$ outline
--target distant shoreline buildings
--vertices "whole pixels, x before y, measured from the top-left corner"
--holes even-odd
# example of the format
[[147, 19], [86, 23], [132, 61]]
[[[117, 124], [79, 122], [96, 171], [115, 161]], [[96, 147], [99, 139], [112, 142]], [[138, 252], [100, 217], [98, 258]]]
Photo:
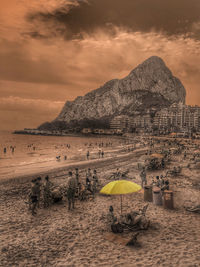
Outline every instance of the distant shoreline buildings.
[[200, 106], [194, 106], [186, 105], [182, 103], [176, 103], [167, 108], [164, 108], [158, 111], [155, 109], [150, 109], [143, 114], [133, 115], [135, 116], [122, 115], [116, 116], [111, 120], [109, 124], [102, 128], [101, 129], [101, 125], [98, 129], [96, 123], [94, 127], [86, 128], [72, 128], [61, 130], [63, 129], [56, 127], [58, 128], [50, 130], [44, 129], [45, 130], [37, 129], [25, 129], [20, 131], [16, 131], [13, 133], [20, 134], [49, 135], [66, 136], [70, 135], [83, 134], [90, 135], [88, 134], [103, 135], [122, 135], [126, 133], [157, 135], [165, 135], [172, 134], [177, 136], [190, 137], [195, 137], [200, 138]]
[[173, 132], [178, 133], [182, 133], [189, 134], [197, 132], [200, 132], [200, 106], [195, 106], [185, 105], [182, 103], [176, 103], [167, 108], [164, 108], [159, 111], [156, 111], [152, 109], [145, 113], [145, 114], [132, 117], [131, 116], [123, 115], [117, 116], [111, 120], [110, 125], [111, 130], [116, 130], [118, 129], [124, 131], [124, 132], [149, 133], [168, 134]]

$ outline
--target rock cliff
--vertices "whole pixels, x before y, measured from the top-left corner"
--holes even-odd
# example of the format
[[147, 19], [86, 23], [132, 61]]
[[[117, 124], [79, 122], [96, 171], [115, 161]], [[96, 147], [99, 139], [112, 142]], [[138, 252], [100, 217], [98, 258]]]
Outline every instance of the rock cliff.
[[73, 101], [67, 101], [64, 106], [56, 121], [64, 121], [68, 123], [73, 120], [78, 121], [86, 119], [94, 119], [111, 118], [116, 115], [125, 114], [133, 116], [134, 115], [144, 113], [149, 109], [159, 110], [163, 107], [167, 107], [173, 103], [181, 102], [185, 103], [186, 90], [178, 78], [174, 77], [171, 72], [167, 67], [162, 59], [156, 56], [152, 56], [141, 64], [131, 71], [129, 75], [122, 79], [115, 79], [106, 83], [101, 87], [88, 93], [84, 96], [79, 96]]

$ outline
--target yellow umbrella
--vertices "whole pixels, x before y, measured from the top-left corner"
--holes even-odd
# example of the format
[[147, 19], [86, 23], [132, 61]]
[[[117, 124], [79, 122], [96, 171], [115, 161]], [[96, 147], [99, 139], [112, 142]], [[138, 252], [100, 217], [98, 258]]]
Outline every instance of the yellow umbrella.
[[138, 191], [141, 190], [141, 186], [133, 182], [125, 180], [116, 180], [118, 181], [113, 181], [104, 186], [101, 190], [100, 193], [104, 194], [113, 195], [121, 195], [121, 214], [122, 212], [122, 195], [127, 194], [133, 193]]

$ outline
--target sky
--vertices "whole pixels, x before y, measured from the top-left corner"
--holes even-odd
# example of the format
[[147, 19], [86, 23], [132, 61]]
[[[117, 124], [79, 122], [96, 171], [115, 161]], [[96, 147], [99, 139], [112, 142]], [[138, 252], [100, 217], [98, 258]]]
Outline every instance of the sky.
[[181, 80], [187, 92], [186, 103], [192, 105], [200, 105], [200, 0], [64, 0], [0, 0], [0, 130], [10, 130], [28, 128], [34, 128], [47, 121], [51, 121], [56, 118], [67, 100], [73, 100], [78, 96], [83, 95], [99, 87], [109, 80], [116, 78], [122, 78], [129, 74], [132, 69], [149, 57], [155, 55], [162, 58], [175, 76]]

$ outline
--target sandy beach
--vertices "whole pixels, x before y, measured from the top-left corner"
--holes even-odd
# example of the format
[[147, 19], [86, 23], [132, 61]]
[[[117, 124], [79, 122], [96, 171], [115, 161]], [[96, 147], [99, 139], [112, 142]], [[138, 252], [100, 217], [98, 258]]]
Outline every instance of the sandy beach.
[[[199, 214], [186, 211], [184, 205], [196, 205], [200, 203], [200, 191], [198, 170], [194, 168], [189, 169], [184, 167], [180, 176], [169, 178], [171, 188], [174, 192], [174, 210], [167, 210], [150, 202], [146, 214], [151, 223], [149, 230], [141, 231], [138, 237], [138, 247], [128, 247], [124, 245], [132, 236], [133, 232], [125, 232], [121, 234], [113, 234], [110, 230], [105, 218], [110, 205], [113, 205], [116, 214], [120, 216], [120, 205], [119, 196], [104, 196], [97, 193], [94, 200], [92, 198], [87, 201], [76, 201], [76, 209], [69, 212], [66, 197], [61, 204], [54, 204], [47, 209], [39, 208], [36, 216], [32, 216], [26, 203], [30, 185], [30, 181], [36, 174], [24, 177], [1, 181], [0, 194], [0, 211], [1, 245], [0, 266], [128, 266], [180, 266], [195, 267], [199, 266], [200, 260], [199, 252], [200, 248], [200, 218]], [[102, 186], [111, 181], [109, 176], [119, 168], [121, 172], [129, 169], [128, 180], [141, 184], [137, 164], [148, 148], [144, 146], [142, 149], [125, 153], [121, 155], [116, 154], [109, 158], [81, 162], [54, 170], [50, 170], [39, 174], [43, 177], [48, 174], [52, 182], [60, 186], [65, 185], [67, 181], [67, 172], [79, 166], [81, 180], [85, 182], [85, 171], [88, 167], [92, 169], [96, 168], [100, 182]], [[146, 203], [143, 199], [143, 191], [123, 196], [123, 212], [129, 212], [143, 207]], [[186, 167], [187, 162], [183, 162], [179, 156], [173, 156], [171, 167], [178, 162]], [[151, 177], [161, 174], [160, 170], [152, 172], [147, 171], [147, 181], [151, 183]]]

